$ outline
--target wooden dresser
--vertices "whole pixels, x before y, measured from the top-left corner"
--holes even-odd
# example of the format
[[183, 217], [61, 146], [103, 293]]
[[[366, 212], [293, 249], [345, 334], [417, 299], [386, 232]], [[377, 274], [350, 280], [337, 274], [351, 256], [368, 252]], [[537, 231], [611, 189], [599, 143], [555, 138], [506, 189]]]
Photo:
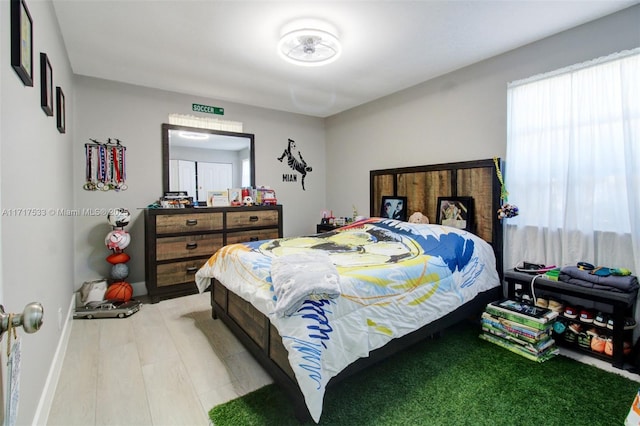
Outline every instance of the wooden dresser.
[[192, 208], [188, 209], [145, 209], [145, 277], [147, 292], [153, 304], [163, 299], [197, 293], [195, 274], [208, 258], [224, 245], [242, 242], [262, 240], [282, 237], [282, 205], [272, 206]]

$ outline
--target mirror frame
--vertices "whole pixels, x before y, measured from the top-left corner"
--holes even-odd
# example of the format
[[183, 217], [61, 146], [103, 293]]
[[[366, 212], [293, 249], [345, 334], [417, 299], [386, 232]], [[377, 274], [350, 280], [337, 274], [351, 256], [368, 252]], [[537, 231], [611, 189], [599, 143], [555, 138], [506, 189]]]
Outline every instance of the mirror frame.
[[253, 189], [255, 186], [255, 134], [217, 130], [200, 128], [162, 123], [162, 170], [163, 194], [169, 191], [169, 175], [170, 177], [169, 168], [169, 130], [176, 130], [200, 133], [206, 133], [215, 135], [230, 136], [236, 136], [250, 139], [250, 184]]

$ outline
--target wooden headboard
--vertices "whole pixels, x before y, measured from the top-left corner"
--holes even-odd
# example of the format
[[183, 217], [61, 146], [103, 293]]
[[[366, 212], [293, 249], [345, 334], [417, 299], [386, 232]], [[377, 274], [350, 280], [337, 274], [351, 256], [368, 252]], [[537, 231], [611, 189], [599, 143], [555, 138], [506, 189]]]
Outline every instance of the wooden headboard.
[[419, 166], [370, 171], [370, 216], [379, 216], [382, 196], [407, 196], [407, 213], [421, 212], [427, 216], [431, 223], [435, 223], [438, 197], [468, 196], [473, 198], [475, 233], [493, 246], [496, 256], [498, 273], [502, 276], [503, 267], [502, 260], [503, 241], [502, 236], [502, 225], [496, 214], [500, 206], [501, 187], [497, 175], [494, 159]]

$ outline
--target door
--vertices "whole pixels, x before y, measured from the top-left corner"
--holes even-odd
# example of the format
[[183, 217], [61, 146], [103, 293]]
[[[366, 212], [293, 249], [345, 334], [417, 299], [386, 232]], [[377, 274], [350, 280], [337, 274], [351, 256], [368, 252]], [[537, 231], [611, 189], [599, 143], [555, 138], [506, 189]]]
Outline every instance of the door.
[[198, 200], [205, 200], [207, 197], [207, 192], [215, 190], [226, 190], [233, 187], [233, 167], [231, 163], [217, 163], [197, 162]]

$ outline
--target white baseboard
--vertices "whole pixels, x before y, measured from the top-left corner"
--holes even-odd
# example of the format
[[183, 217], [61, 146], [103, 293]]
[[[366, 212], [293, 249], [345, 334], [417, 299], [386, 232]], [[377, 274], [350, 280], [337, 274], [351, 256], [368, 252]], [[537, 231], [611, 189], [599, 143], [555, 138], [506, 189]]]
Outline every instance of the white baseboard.
[[66, 352], [71, 331], [73, 318], [73, 314], [75, 307], [75, 292], [71, 298], [66, 318], [51, 366], [34, 416], [32, 425], [43, 425], [47, 424], [48, 417], [53, 401], [58, 381], [61, 373]]

